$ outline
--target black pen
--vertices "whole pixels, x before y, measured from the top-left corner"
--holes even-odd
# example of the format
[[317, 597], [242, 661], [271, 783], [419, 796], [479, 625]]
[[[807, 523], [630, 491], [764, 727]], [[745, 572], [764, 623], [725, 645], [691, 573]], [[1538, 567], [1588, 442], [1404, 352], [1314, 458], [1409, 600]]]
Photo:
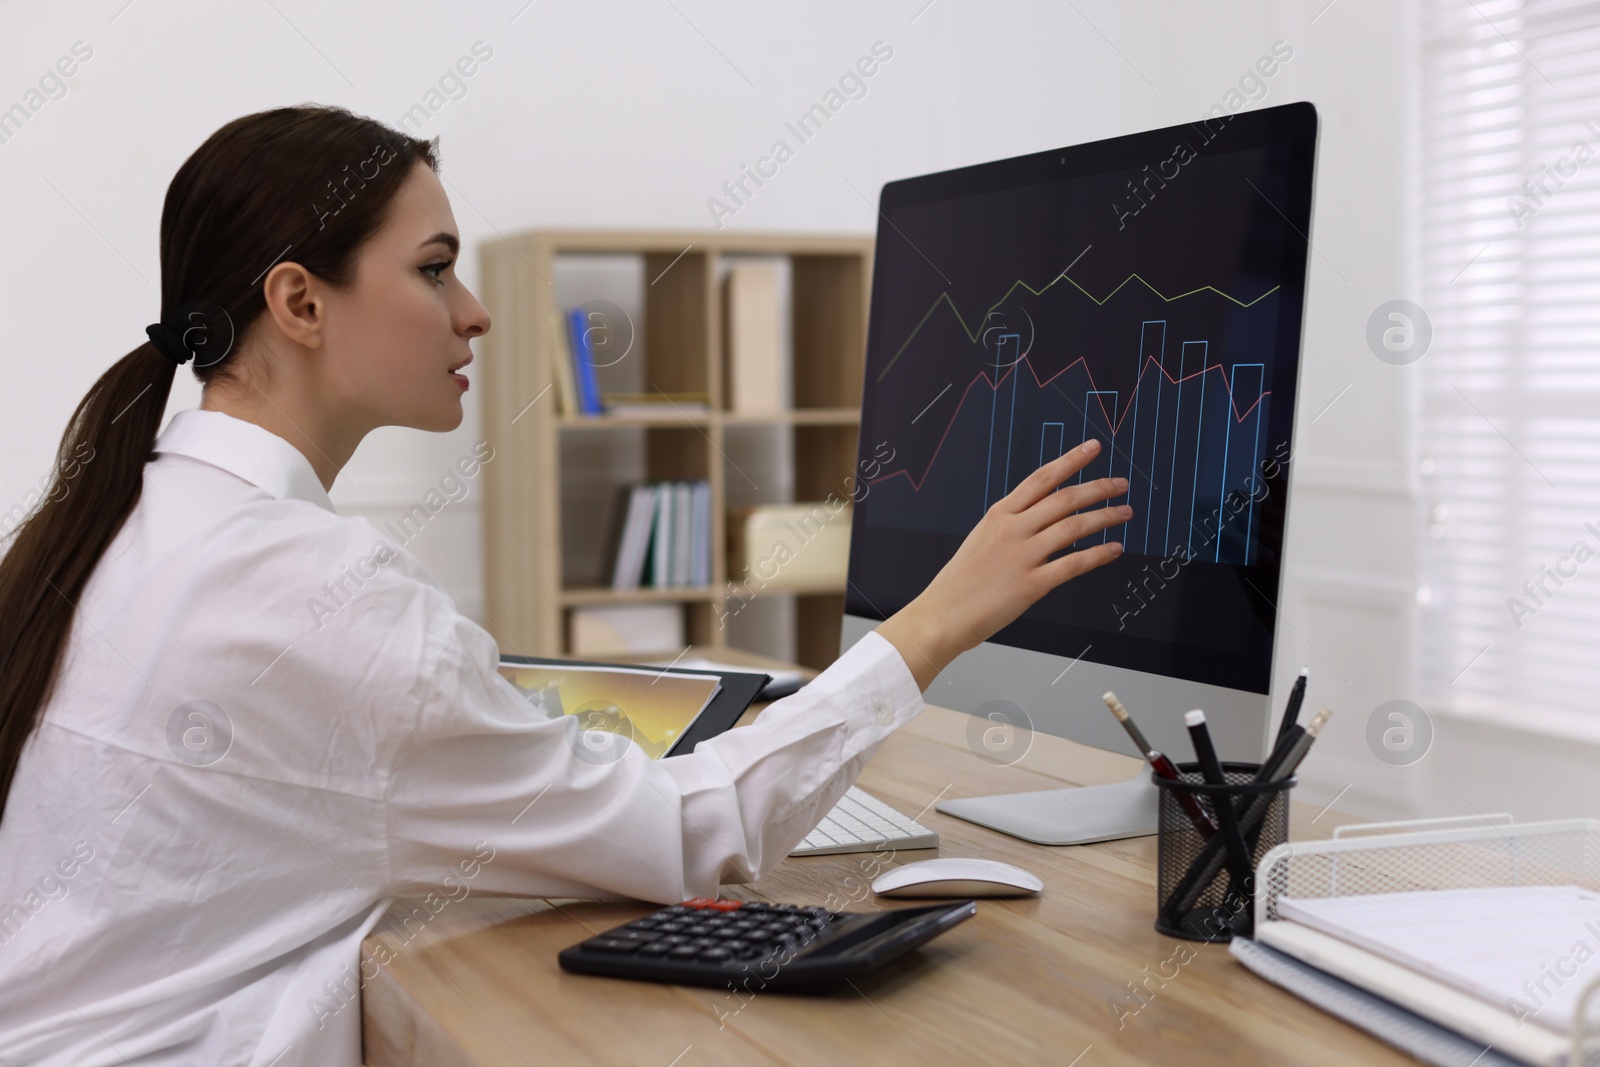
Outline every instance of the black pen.
[[1303, 702], [1309, 674], [1309, 666], [1303, 666], [1292, 688], [1288, 698], [1285, 712], [1277, 736], [1277, 742], [1281, 742], [1290, 729], [1295, 725]]
[[[1246, 884], [1252, 867], [1250, 853], [1241, 834], [1234, 807], [1225, 792], [1212, 793], [1212, 808], [1221, 827], [1225, 861], [1229, 864], [1234, 882], [1239, 885]], [[1211, 786], [1226, 787], [1227, 780], [1211, 739], [1203, 710], [1195, 709], [1185, 713], [1185, 722], [1190, 734], [1203, 777]]]
[[[1330, 709], [1322, 708], [1306, 727], [1296, 725], [1255, 779], [1257, 783], [1282, 781], [1293, 774], [1332, 713]], [[1168, 899], [1169, 913], [1180, 915], [1192, 908], [1202, 891], [1217, 875], [1226, 861], [1221, 840], [1214, 839], [1207, 844]], [[1243, 833], [1253, 833], [1263, 821], [1275, 794], [1267, 793], [1253, 799], [1238, 820]]]

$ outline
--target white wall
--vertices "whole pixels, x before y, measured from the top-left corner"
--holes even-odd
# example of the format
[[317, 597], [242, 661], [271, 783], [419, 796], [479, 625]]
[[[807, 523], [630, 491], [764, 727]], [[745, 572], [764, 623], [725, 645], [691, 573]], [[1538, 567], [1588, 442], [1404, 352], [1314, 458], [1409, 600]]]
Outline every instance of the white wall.
[[[1367, 314], [1385, 299], [1414, 296], [1407, 236], [1412, 210], [1413, 4], [1393, 0], [1162, 2], [989, 3], [955, 0], [758, 5], [720, 0], [637, 0], [600, 4], [510, 0], [456, 7], [415, 2], [333, 6], [302, 0], [222, 5], [183, 0], [24, 5], [0, 2], [0, 108], [21, 97], [41, 71], [79, 39], [95, 49], [62, 99], [49, 101], [0, 151], [0, 206], [8, 254], [0, 258], [0, 307], [7, 329], [0, 437], [0, 501], [19, 500], [46, 470], [66, 416], [98, 372], [137, 342], [158, 310], [156, 233], [162, 194], [177, 165], [216, 126], [247, 111], [303, 100], [337, 102], [393, 122], [479, 39], [494, 55], [423, 130], [442, 136], [444, 171], [467, 249], [496, 234], [543, 226], [702, 228], [712, 223], [705, 203], [879, 39], [895, 52], [854, 100], [727, 224], [740, 229], [871, 232], [878, 187], [893, 178], [1189, 120], [1217, 103], [1279, 38], [1295, 49], [1259, 104], [1314, 100], [1323, 121], [1288, 588], [1282, 602], [1282, 682], [1306, 661], [1314, 671], [1313, 701], [1339, 711], [1305, 776], [1304, 794], [1371, 811], [1440, 807], [1451, 793], [1420, 765], [1396, 770], [1374, 758], [1363, 736], [1368, 712], [1387, 699], [1412, 696], [1413, 505], [1410, 372], [1378, 362], [1363, 342]], [[469, 393], [466, 423], [449, 436], [383, 429], [359, 450], [333, 495], [341, 510], [388, 517], [419, 497], [477, 437], [479, 393]], [[482, 590], [476, 499], [467, 500], [411, 547], [476, 603]], [[1534, 746], [1503, 773], [1537, 780], [1541, 754]], [[184, 372], [172, 407], [194, 406], [199, 392]], [[478, 266], [469, 253], [461, 272], [473, 284]]]

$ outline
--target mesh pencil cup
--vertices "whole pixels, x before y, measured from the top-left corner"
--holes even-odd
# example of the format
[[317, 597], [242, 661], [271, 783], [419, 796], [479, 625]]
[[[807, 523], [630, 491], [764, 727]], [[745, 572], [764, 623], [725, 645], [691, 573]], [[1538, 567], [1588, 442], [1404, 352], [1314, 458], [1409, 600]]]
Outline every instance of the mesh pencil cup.
[[[1179, 781], [1151, 774], [1160, 794], [1158, 821], [1158, 931], [1178, 938], [1225, 943], [1236, 933], [1248, 937], [1252, 931], [1256, 865], [1269, 850], [1286, 842], [1288, 832], [1289, 792], [1298, 780], [1292, 775], [1278, 782], [1254, 783], [1260, 764], [1223, 762], [1225, 785], [1206, 784], [1196, 762], [1178, 764]], [[1238, 863], [1228, 847], [1228, 825], [1220, 808], [1224, 800], [1232, 805], [1248, 863]], [[1191, 798], [1220, 829], [1208, 836], [1186, 810], [1185, 798]]]

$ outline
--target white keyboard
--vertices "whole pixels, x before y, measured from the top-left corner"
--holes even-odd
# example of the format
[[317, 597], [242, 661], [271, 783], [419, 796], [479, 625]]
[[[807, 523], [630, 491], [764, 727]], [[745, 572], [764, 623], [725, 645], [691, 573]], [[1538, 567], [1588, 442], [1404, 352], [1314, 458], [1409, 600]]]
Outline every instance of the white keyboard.
[[790, 855], [807, 856], [873, 851], [881, 849], [914, 849], [939, 847], [939, 835], [857, 787], [851, 787], [824, 819]]

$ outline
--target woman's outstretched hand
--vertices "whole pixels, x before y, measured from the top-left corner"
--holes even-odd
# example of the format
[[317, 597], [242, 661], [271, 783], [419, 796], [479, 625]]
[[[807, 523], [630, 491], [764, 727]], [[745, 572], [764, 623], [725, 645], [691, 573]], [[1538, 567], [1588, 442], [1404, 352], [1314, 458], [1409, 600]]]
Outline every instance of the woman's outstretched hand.
[[1102, 446], [1091, 439], [1033, 472], [1009, 494], [993, 504], [950, 559], [918, 597], [875, 629], [900, 651], [920, 688], [925, 689], [952, 659], [1004, 627], [1057, 585], [1117, 558], [1124, 551], [1121, 542], [1111, 541], [1052, 559], [1055, 554], [1085, 536], [1124, 522], [1133, 514], [1127, 505], [1081, 510], [1126, 492], [1127, 479], [1105, 478], [1070, 486], [1062, 485], [1097, 456]]

